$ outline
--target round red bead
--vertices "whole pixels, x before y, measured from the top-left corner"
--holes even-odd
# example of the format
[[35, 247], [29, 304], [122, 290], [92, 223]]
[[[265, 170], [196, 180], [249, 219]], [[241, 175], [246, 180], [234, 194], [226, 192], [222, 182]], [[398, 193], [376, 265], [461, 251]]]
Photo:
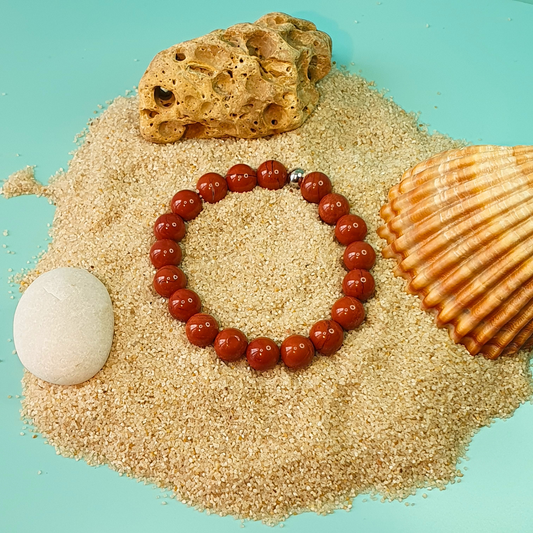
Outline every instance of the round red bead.
[[168, 239], [163, 239], [155, 242], [150, 249], [150, 258], [154, 267], [158, 269], [167, 265], [177, 265], [181, 262], [182, 256], [182, 251], [179, 245], [175, 241]]
[[374, 266], [376, 259], [376, 253], [371, 245], [363, 241], [355, 241], [346, 247], [343, 257], [344, 264], [349, 271], [357, 268], [368, 270]]
[[201, 308], [201, 301], [198, 295], [194, 291], [184, 288], [176, 291], [170, 296], [168, 304], [169, 311], [172, 316], [177, 319], [184, 322], [188, 321], [192, 316], [200, 312]]
[[155, 274], [153, 282], [153, 286], [156, 292], [163, 297], [168, 298], [176, 291], [185, 287], [187, 283], [187, 277], [180, 268], [172, 265], [161, 267]]
[[271, 190], [276, 190], [281, 188], [287, 183], [287, 170], [280, 162], [273, 160], [269, 160], [260, 165], [257, 170], [257, 181], [259, 186]]
[[359, 216], [351, 214], [347, 214], [342, 216], [337, 222], [335, 229], [335, 235], [339, 243], [344, 245], [348, 245], [355, 241], [362, 241], [365, 237], [367, 233], [367, 226], [364, 220]]
[[214, 343], [214, 349], [220, 359], [226, 362], [232, 362], [238, 360], [246, 353], [248, 342], [246, 337], [243, 332], [238, 329], [232, 328], [228, 328], [221, 331], [217, 336]]
[[347, 199], [342, 195], [334, 193], [330, 193], [322, 198], [319, 203], [319, 216], [324, 222], [331, 225], [335, 225], [341, 217], [349, 213], [350, 207]]
[[349, 296], [345, 296], [336, 301], [332, 306], [331, 315], [332, 319], [339, 324], [346, 330], [351, 330], [356, 328], [364, 321], [365, 315], [365, 311], [361, 302], [356, 298]]
[[198, 193], [202, 198], [205, 201], [209, 203], [216, 203], [223, 199], [227, 195], [228, 187], [226, 181], [220, 174], [214, 173], [206, 173], [198, 181], [196, 186]]
[[348, 296], [352, 296], [362, 301], [366, 301], [374, 292], [375, 288], [375, 283], [373, 277], [367, 270], [361, 269], [354, 269], [347, 273], [343, 280], [342, 287], [344, 293]]
[[173, 213], [167, 213], [158, 217], [154, 225], [154, 234], [157, 239], [170, 239], [177, 242], [182, 240], [185, 235], [186, 229], [183, 219], [179, 216]]
[[251, 368], [260, 371], [268, 370], [274, 368], [279, 361], [280, 357], [280, 350], [274, 341], [265, 337], [260, 337], [250, 342], [246, 351], [246, 357]]
[[201, 347], [205, 347], [213, 343], [219, 331], [218, 324], [214, 317], [208, 314], [203, 313], [199, 313], [192, 316], [186, 323], [186, 335], [191, 344]]
[[322, 198], [332, 192], [332, 185], [330, 179], [324, 174], [320, 172], [312, 172], [305, 176], [300, 185], [301, 194], [306, 201], [318, 204]]
[[332, 320], [322, 320], [313, 325], [310, 331], [309, 337], [318, 352], [327, 356], [334, 354], [341, 346], [343, 342], [343, 329], [338, 323]]
[[202, 202], [199, 196], [196, 192], [188, 190], [182, 190], [175, 194], [171, 201], [171, 208], [174, 213], [180, 216], [187, 221], [194, 219], [203, 209]]
[[228, 171], [226, 177], [227, 184], [230, 191], [239, 193], [251, 191], [257, 184], [256, 171], [246, 164], [238, 164], [231, 167]]
[[287, 367], [294, 369], [302, 368], [310, 364], [315, 354], [315, 348], [310, 339], [301, 335], [291, 335], [283, 341], [280, 351], [282, 360]]

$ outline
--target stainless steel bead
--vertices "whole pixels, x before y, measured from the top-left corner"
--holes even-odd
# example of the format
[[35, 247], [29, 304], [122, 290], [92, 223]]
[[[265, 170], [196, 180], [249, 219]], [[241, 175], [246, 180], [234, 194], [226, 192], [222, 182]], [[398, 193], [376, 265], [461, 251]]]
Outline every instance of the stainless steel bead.
[[289, 185], [289, 186], [294, 187], [300, 187], [301, 182], [304, 178], [306, 171], [300, 168], [296, 168], [290, 172], [288, 177]]

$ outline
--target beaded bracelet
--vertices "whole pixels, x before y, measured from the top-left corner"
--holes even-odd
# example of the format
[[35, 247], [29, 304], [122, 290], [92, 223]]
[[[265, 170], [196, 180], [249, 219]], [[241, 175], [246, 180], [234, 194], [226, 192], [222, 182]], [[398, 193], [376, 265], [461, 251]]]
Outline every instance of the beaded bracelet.
[[[217, 173], [205, 173], [197, 182], [196, 191], [182, 190], [175, 194], [171, 201], [171, 212], [158, 217], [154, 226], [155, 243], [150, 248], [151, 263], [157, 270], [153, 282], [154, 289], [161, 296], [169, 299], [168, 306], [171, 316], [186, 323], [186, 336], [193, 345], [204, 347], [213, 344], [218, 357], [225, 362], [233, 362], [245, 355], [251, 368], [260, 371], [274, 368], [281, 358], [286, 366], [293, 369], [303, 368], [311, 363], [316, 351], [325, 356], [335, 354], [343, 343], [344, 331], [355, 329], [364, 321], [365, 313], [362, 303], [372, 295], [375, 289], [374, 279], [369, 271], [375, 263], [376, 255], [372, 247], [364, 241], [367, 231], [366, 223], [359, 216], [351, 214], [348, 200], [342, 195], [333, 193], [330, 179], [320, 171], [306, 174], [301, 168], [288, 172], [280, 162], [270, 160], [261, 164], [256, 171], [246, 164], [237, 164], [229, 169], [225, 178]], [[318, 204], [318, 214], [325, 223], [335, 226], [335, 238], [346, 247], [342, 260], [348, 271], [341, 285], [345, 295], [334, 303], [331, 310], [331, 320], [320, 320], [311, 327], [309, 336], [291, 335], [283, 341], [280, 348], [271, 338], [260, 337], [250, 342], [242, 331], [234, 328], [219, 329], [219, 325], [213, 316], [201, 312], [201, 300], [195, 292], [186, 288], [188, 278], [178, 266], [182, 258], [182, 252], [178, 242], [184, 238], [186, 231], [185, 222], [194, 219], [203, 209], [202, 202], [215, 203], [223, 199], [229, 191], [237, 193], [249, 192], [257, 185], [272, 190], [280, 189], [288, 183], [291, 187], [299, 187], [303, 198], [308, 202]]]

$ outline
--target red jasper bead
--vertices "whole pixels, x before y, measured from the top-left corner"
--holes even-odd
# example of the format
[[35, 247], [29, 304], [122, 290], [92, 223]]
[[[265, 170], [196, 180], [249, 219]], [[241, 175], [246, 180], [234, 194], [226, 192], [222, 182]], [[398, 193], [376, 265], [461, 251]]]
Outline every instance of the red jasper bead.
[[257, 181], [259, 186], [271, 190], [276, 190], [282, 188], [286, 183], [288, 174], [286, 169], [280, 162], [273, 160], [269, 160], [260, 165], [257, 170]]
[[238, 329], [232, 328], [227, 328], [218, 333], [214, 343], [214, 349], [220, 359], [226, 362], [232, 362], [241, 358], [246, 352], [248, 345], [247, 339], [243, 332]]
[[227, 184], [230, 191], [239, 193], [251, 191], [256, 186], [257, 182], [256, 172], [249, 166], [245, 164], [238, 164], [231, 167], [228, 171], [226, 177]]
[[153, 282], [153, 286], [156, 292], [163, 297], [168, 298], [176, 291], [185, 287], [187, 283], [187, 277], [181, 269], [175, 266], [169, 265], [161, 268], [155, 274]]
[[182, 190], [175, 194], [171, 201], [171, 208], [173, 212], [187, 221], [194, 219], [203, 209], [202, 202], [199, 196], [196, 192], [188, 190]]
[[326, 175], [321, 172], [312, 172], [306, 175], [300, 184], [300, 191], [304, 199], [313, 204], [318, 204], [322, 198], [331, 192], [332, 188], [331, 181]]
[[338, 323], [332, 320], [321, 320], [313, 325], [310, 331], [309, 337], [318, 352], [327, 356], [334, 354], [341, 346], [343, 342], [343, 329]]
[[348, 200], [342, 195], [334, 193], [329, 193], [320, 200], [318, 209], [320, 218], [326, 223], [331, 225], [335, 225], [341, 217], [349, 213], [350, 208]]
[[173, 213], [167, 213], [158, 217], [154, 225], [154, 234], [157, 239], [170, 239], [177, 242], [182, 240], [185, 235], [186, 229], [183, 219], [179, 216]]
[[200, 312], [201, 308], [201, 301], [198, 295], [194, 291], [184, 288], [176, 291], [170, 296], [168, 304], [169, 311], [172, 316], [177, 319], [184, 322], [188, 321], [192, 316]]
[[281, 357], [285, 365], [290, 368], [295, 369], [302, 368], [310, 364], [315, 354], [315, 348], [310, 339], [301, 335], [291, 335], [284, 340], [281, 346]]
[[300, 185], [301, 194], [306, 201], [318, 204], [322, 198], [332, 192], [332, 185], [330, 179], [324, 174], [320, 172], [312, 172], [305, 176]]
[[196, 186], [198, 193], [202, 198], [205, 201], [209, 203], [216, 203], [223, 199], [227, 195], [228, 187], [225, 179], [220, 174], [214, 173], [206, 173], [198, 181]]
[[179, 245], [175, 241], [168, 239], [163, 239], [155, 242], [150, 249], [150, 258], [154, 267], [158, 269], [167, 265], [177, 265], [181, 262], [182, 256], [182, 251]]
[[280, 357], [280, 350], [274, 341], [265, 337], [260, 337], [250, 342], [246, 351], [246, 356], [249, 364], [254, 370], [263, 371], [271, 369], [275, 367], [279, 361]]
[[186, 323], [186, 335], [191, 344], [201, 347], [205, 347], [213, 343], [219, 331], [218, 324], [214, 317], [208, 314], [203, 313], [199, 313], [192, 316]]
[[367, 270], [361, 269], [354, 269], [347, 273], [343, 280], [342, 287], [344, 293], [348, 296], [352, 296], [362, 301], [366, 301], [374, 292], [375, 288], [375, 283], [373, 277]]
[[367, 226], [364, 220], [359, 216], [351, 214], [348, 214], [341, 217], [338, 221], [335, 228], [335, 235], [339, 243], [344, 245], [348, 245], [355, 241], [362, 241], [365, 237], [367, 233]]
[[346, 330], [351, 330], [356, 328], [364, 321], [365, 315], [365, 311], [361, 302], [356, 298], [349, 296], [345, 296], [336, 301], [333, 305], [331, 311], [331, 316], [333, 320], [341, 325]]
[[374, 266], [376, 259], [376, 253], [371, 245], [363, 241], [355, 241], [346, 247], [343, 257], [344, 264], [348, 270], [361, 269], [369, 270]]

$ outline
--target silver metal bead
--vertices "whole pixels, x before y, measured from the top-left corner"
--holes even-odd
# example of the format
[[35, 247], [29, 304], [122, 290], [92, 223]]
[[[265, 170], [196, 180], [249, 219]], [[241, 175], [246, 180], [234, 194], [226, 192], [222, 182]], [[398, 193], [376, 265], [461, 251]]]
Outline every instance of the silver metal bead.
[[294, 187], [300, 187], [301, 182], [306, 174], [305, 170], [304, 170], [300, 168], [296, 168], [289, 173], [289, 186]]

